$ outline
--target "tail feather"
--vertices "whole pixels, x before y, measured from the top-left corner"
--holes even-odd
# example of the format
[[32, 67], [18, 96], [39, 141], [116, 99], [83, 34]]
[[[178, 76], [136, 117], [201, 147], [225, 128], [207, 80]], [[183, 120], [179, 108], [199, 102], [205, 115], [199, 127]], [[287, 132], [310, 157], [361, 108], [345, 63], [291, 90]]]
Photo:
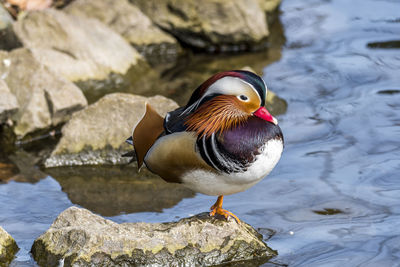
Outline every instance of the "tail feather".
[[146, 108], [144, 116], [141, 120], [136, 126], [133, 132], [133, 138], [136, 157], [138, 164], [138, 168], [140, 169], [144, 161], [144, 159], [147, 153], [152, 146], [164, 130], [163, 126], [164, 118], [159, 115], [147, 102], [146, 104]]
[[134, 150], [126, 153], [121, 156], [126, 157], [132, 157], [130, 163], [136, 160], [138, 164], [138, 171], [144, 162], [144, 158], [151, 147], [155, 142], [164, 130], [164, 118], [159, 115], [147, 102], [145, 108], [145, 113], [142, 118], [134, 128], [132, 136], [128, 137], [125, 142], [133, 146]]

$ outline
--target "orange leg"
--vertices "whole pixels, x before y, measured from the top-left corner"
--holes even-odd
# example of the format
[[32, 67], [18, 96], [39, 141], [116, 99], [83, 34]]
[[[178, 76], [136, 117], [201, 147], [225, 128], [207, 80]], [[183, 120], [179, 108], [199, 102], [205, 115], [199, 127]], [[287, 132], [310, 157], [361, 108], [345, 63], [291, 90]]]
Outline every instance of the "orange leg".
[[212, 205], [210, 209], [211, 209], [210, 216], [214, 216], [217, 214], [224, 216], [227, 220], [229, 216], [233, 217], [239, 224], [240, 222], [240, 221], [237, 216], [230, 212], [224, 209], [222, 209], [223, 200], [223, 196], [219, 196], [217, 200], [214, 205]]

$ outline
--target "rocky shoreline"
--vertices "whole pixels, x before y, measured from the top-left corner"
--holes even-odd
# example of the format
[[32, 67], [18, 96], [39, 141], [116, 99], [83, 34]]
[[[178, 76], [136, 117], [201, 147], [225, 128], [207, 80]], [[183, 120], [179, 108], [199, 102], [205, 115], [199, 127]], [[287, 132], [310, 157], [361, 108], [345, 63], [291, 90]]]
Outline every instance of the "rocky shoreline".
[[[145, 102], [149, 102], [162, 116], [187, 101], [189, 94], [202, 82], [214, 73], [229, 69], [240, 69], [248, 65], [261, 75], [263, 66], [280, 58], [280, 47], [285, 37], [279, 36], [279, 49], [275, 49], [268, 41], [277, 31], [272, 30], [280, 0], [189, 1], [124, 0], [112, 1], [71, 0], [31, 9], [6, 1], [0, 2], [0, 184], [12, 181], [36, 183], [49, 174], [55, 177], [74, 203], [88, 208], [92, 211], [113, 216], [122, 212], [160, 211], [176, 204], [184, 198], [193, 197], [193, 192], [158, 180], [151, 175], [144, 184], [140, 179], [127, 182], [125, 176], [116, 181], [108, 182], [108, 175], [97, 175], [92, 182], [66, 171], [67, 166], [120, 166], [129, 160], [120, 156], [132, 148], [123, 142], [131, 133], [131, 128], [143, 115]], [[66, 266], [120, 265], [161, 266], [168, 264], [193, 266], [198, 265], [213, 265], [231, 262], [252, 260], [262, 262], [277, 254], [262, 241], [262, 236], [244, 222], [239, 225], [234, 221], [218, 220], [202, 214], [174, 222], [158, 224], [117, 224], [94, 214], [87, 210], [73, 207], [61, 213], [50, 229], [35, 241], [31, 252], [40, 266], [58, 266], [61, 262]], [[0, 226], [0, 266], [8, 266], [18, 249], [14, 240]], [[286, 102], [271, 91], [266, 102], [270, 111], [276, 115], [286, 112]], [[104, 193], [122, 200], [112, 209], [92, 208], [103, 203]], [[96, 181], [106, 184], [111, 188], [96, 187]], [[261, 51], [263, 60], [255, 53], [239, 53]], [[149, 197], [149, 192], [156, 192], [157, 198]], [[166, 196], [165, 192], [174, 192], [174, 197]], [[137, 203], [137, 207], [129, 207], [131, 202]]]
[[[236, 0], [228, 4], [205, 0], [201, 9], [196, 1], [166, 1], [162, 2], [133, 0], [105, 1], [76, 0], [67, 2], [60, 8], [51, 7], [40, 10], [22, 10], [15, 21], [7, 12], [6, 5], [0, 4], [1, 15], [0, 26], [0, 89], [0, 123], [8, 123], [19, 140], [26, 136], [49, 130], [68, 121], [73, 113], [87, 106], [87, 95], [91, 95], [109, 80], [114, 80], [110, 83], [115, 91], [123, 76], [129, 72], [135, 76], [129, 78], [129, 93], [151, 95], [151, 92], [164, 93], [172, 87], [164, 85], [160, 75], [151, 68], [163, 62], [175, 62], [185, 46], [186, 53], [192, 49], [208, 51], [244, 51], [255, 50], [260, 46], [265, 47], [270, 34], [269, 25], [270, 19], [278, 7], [280, 1], [262, 0], [254, 0], [250, 1]], [[183, 87], [174, 81], [175, 86]]]

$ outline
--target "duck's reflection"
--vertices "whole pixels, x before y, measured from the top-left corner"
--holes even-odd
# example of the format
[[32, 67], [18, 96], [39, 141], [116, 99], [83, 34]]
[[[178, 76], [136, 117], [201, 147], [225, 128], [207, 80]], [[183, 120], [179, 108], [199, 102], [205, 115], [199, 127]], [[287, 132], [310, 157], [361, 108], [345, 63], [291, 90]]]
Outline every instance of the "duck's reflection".
[[142, 170], [138, 174], [136, 168], [127, 167], [123, 168], [119, 167], [69, 167], [67, 168], [61, 168], [47, 169], [46, 172], [58, 181], [72, 203], [77, 204], [103, 216], [114, 216], [123, 213], [146, 212], [160, 212], [166, 208], [171, 208], [185, 198], [193, 197], [194, 193], [190, 190], [180, 185], [167, 183], [157, 176], [152, 174], [146, 170]]

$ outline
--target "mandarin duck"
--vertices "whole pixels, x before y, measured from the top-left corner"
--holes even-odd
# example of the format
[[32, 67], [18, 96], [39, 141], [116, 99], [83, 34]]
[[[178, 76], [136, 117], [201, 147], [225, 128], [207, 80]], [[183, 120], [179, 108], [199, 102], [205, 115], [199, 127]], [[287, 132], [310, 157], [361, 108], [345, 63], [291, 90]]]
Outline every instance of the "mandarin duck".
[[283, 136], [277, 121], [264, 107], [267, 91], [265, 83], [259, 76], [249, 71], [233, 70], [216, 74], [207, 80], [195, 90], [186, 105], [170, 112], [163, 118], [147, 103], [144, 116], [133, 129], [133, 135], [126, 141], [134, 146], [134, 150], [139, 170], [145, 164], [150, 171], [158, 175], [167, 182], [180, 183], [194, 191], [207, 195], [218, 196], [216, 203], [212, 205], [210, 215], [214, 216], [218, 214], [227, 218], [231, 216], [240, 221], [234, 214], [222, 208], [223, 196], [243, 191], [253, 186], [270, 173], [279, 160], [283, 150]]

